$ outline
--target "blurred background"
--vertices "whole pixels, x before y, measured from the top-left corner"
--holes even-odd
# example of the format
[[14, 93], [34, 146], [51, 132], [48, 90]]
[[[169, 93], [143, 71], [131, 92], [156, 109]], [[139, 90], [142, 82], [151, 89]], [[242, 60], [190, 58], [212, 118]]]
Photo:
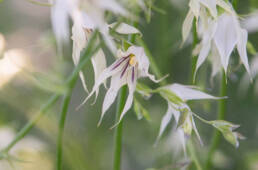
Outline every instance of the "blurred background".
[[[50, 8], [32, 4], [25, 0], [3, 0], [0, 4], [0, 32], [4, 37], [0, 36], [0, 149], [7, 145], [19, 131], [47, 100], [52, 93], [63, 89], [59, 85], [67, 77], [74, 67], [71, 55], [71, 42], [67, 46], [63, 57], [59, 57], [56, 53], [56, 44], [51, 27], [50, 14]], [[112, 169], [113, 143], [113, 130], [108, 129], [114, 124], [115, 116], [115, 103], [108, 111], [100, 127], [96, 127], [100, 117], [101, 107], [105, 91], [102, 87], [96, 104], [92, 107], [89, 102], [76, 112], [76, 108], [87, 95], [79, 81], [78, 81], [73, 93], [65, 128], [64, 149], [64, 170], [107, 170]], [[228, 94], [226, 120], [242, 126], [238, 129], [247, 139], [240, 141], [240, 147], [236, 149], [223, 138], [212, 160], [214, 170], [258, 170], [258, 84], [256, 80], [249, 84], [243, 66], [238, 67], [239, 59], [237, 52], [231, 61], [227, 84]], [[172, 126], [171, 124], [155, 148], [154, 144], [159, 130], [161, 119], [167, 109], [166, 102], [158, 96], [154, 95], [149, 101], [142, 101], [150, 114], [150, 120], [138, 120], [132, 108], [124, 119], [124, 127], [122, 165], [122, 170], [137, 170], [152, 169], [163, 170], [174, 169], [183, 158], [175, 133], [171, 133]], [[157, 64], [164, 75], [169, 73], [168, 81], [173, 83], [190, 84], [191, 68], [191, 40], [181, 49], [181, 27], [188, 9], [187, 0], [157, 0], [154, 5], [163, 12], [153, 11], [150, 23], [142, 19], [139, 28], [143, 34], [143, 38], [151, 51]], [[60, 100], [40, 121], [27, 136], [12, 149], [11, 153], [17, 156], [20, 160], [10, 161], [0, 160], [0, 170], [16, 169], [21, 170], [55, 170], [56, 141], [59, 116], [61, 104]], [[243, 21], [243, 25], [249, 30], [249, 40], [253, 45], [258, 50], [258, 15], [256, 11], [258, 4], [258, 0], [245, 0], [239, 2], [237, 11], [242, 19], [247, 17], [249, 21]], [[204, 165], [214, 129], [196, 120], [197, 126], [205, 146], [200, 146], [194, 134], [192, 138], [199, 159]], [[210, 80], [211, 65], [208, 61], [201, 68], [197, 76], [197, 84], [205, 91], [218, 96], [220, 75], [216, 76], [212, 84]], [[217, 101], [190, 102], [194, 112], [209, 120], [216, 119], [217, 107]], [[92, 67], [89, 63], [84, 69], [87, 85], [91, 88], [94, 81]], [[251, 65], [258, 56], [249, 54], [249, 61]], [[3, 57], [1, 50], [3, 46], [7, 53]], [[34, 78], [39, 79], [41, 83], [36, 83]], [[194, 165], [190, 164], [189, 169], [194, 169]]]

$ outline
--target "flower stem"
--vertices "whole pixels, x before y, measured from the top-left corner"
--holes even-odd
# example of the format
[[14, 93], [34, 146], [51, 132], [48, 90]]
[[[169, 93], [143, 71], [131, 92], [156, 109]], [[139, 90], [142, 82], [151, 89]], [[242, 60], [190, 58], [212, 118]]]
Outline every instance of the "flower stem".
[[[121, 164], [121, 158], [122, 144], [123, 126], [123, 119], [117, 126], [115, 130], [114, 141], [114, 155], [113, 170], [120, 170]], [[116, 114], [116, 122], [119, 121], [120, 116], [124, 107], [126, 101], [127, 87], [128, 86], [123, 86], [120, 91], [119, 97], [118, 100]]]
[[53, 95], [49, 99], [46, 104], [43, 105], [38, 114], [37, 114], [21, 129], [16, 136], [1, 152], [5, 153], [7, 154], [13, 146], [23, 138], [31, 129], [35, 124], [35, 123], [39, 121], [42, 116], [46, 114], [47, 110], [54, 105], [57, 101], [59, 97], [59, 95], [57, 94]]
[[[187, 142], [187, 147], [189, 154], [191, 158], [191, 159], [195, 165], [197, 170], [202, 170], [202, 166], [201, 165], [198, 157], [197, 156], [196, 151], [194, 147], [194, 145], [191, 139], [190, 139], [188, 143]], [[196, 66], [198, 58], [198, 56], [193, 56], [192, 59], [191, 64], [192, 62], [191, 69], [192, 67], [191, 72], [190, 83], [194, 85], [195, 83], [195, 76]], [[196, 27], [196, 19], [194, 19], [193, 24], [193, 29], [192, 33], [193, 39], [192, 49], [193, 51], [198, 43], [198, 37]]]
[[[210, 169], [212, 164], [211, 162], [212, 156], [213, 158], [214, 153], [219, 145], [221, 136], [220, 132], [217, 130], [215, 130], [215, 131], [212, 138], [212, 143], [209, 150], [207, 158], [206, 167], [206, 169]], [[220, 120], [224, 120], [226, 111], [226, 101], [225, 99], [221, 99], [219, 102], [219, 106], [218, 115], [217, 119]], [[221, 96], [226, 96], [227, 94], [226, 77], [226, 75], [224, 71], [223, 70], [223, 75], [221, 80], [220, 95]]]

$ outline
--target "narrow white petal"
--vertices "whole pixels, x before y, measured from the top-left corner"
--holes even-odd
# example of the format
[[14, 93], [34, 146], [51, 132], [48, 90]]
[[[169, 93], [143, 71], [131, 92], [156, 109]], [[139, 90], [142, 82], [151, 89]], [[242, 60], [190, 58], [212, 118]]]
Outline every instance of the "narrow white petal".
[[[125, 23], [120, 23], [119, 25], [115, 30], [117, 33], [122, 34], [141, 34], [141, 33], [138, 29], [133, 26], [129, 25]], [[111, 28], [115, 28], [113, 27], [116, 26], [117, 22], [113, 23], [109, 25]]]
[[200, 4], [198, 0], [190, 0], [189, 5], [190, 9], [193, 13], [196, 18], [198, 19], [200, 14]]
[[248, 34], [246, 30], [239, 28], [239, 34], [238, 32], [239, 37], [237, 47], [240, 58], [246, 69], [249, 75], [251, 75], [251, 74], [248, 62], [247, 52], [246, 47], [248, 39]]
[[221, 63], [220, 56], [216, 46], [214, 45], [216, 44], [212, 44], [211, 55], [212, 71], [211, 78], [212, 78], [220, 71], [222, 66]]
[[214, 36], [215, 33], [217, 28], [217, 23], [214, 21], [210, 21], [209, 20], [208, 25], [207, 31], [206, 29], [203, 35], [203, 38], [201, 43], [202, 47], [200, 51], [200, 53], [198, 57], [196, 68], [194, 75], [196, 75], [196, 73], [199, 68], [203, 63], [208, 56], [210, 52], [211, 46], [211, 41]]
[[127, 80], [128, 85], [129, 93], [124, 107], [122, 112], [118, 123], [119, 123], [127, 112], [131, 107], [133, 102], [133, 98], [136, 86], [136, 81], [134, 82], [129, 81], [129, 83]]
[[69, 40], [69, 20], [68, 7], [67, 0], [56, 0], [54, 5], [52, 6], [51, 11], [51, 21], [55, 37], [57, 41], [58, 50], [59, 52], [62, 48], [63, 43], [67, 43]]
[[192, 28], [193, 23], [194, 15], [190, 9], [183, 23], [182, 30], [182, 37], [183, 39], [182, 44], [184, 44], [188, 37]]
[[194, 75], [194, 80], [196, 76], [196, 74], [199, 68], [203, 63], [206, 59], [207, 58], [210, 51], [211, 46], [211, 42], [209, 41], [207, 42], [202, 42], [202, 47], [199, 55], [197, 61], [195, 70]]
[[227, 69], [229, 61], [230, 56], [234, 48], [237, 43], [237, 36], [236, 27], [234, 19], [236, 18], [233, 18], [235, 17], [225, 13], [219, 17], [218, 22], [217, 30], [215, 34], [214, 39], [216, 45], [219, 53], [221, 57], [222, 64], [226, 73]]
[[[104, 52], [103, 52], [101, 48], [91, 59], [92, 64], [94, 71], [94, 77], [95, 81], [98, 80], [99, 77], [106, 67], [106, 60]], [[96, 96], [98, 96], [98, 88], [96, 91]]]
[[117, 76], [113, 76], [111, 80], [111, 84], [109, 89], [106, 94], [104, 100], [102, 107], [102, 112], [100, 120], [98, 124], [99, 126], [106, 112], [109, 108], [113, 102], [114, 102], [119, 90], [123, 84], [121, 83], [119, 75], [115, 75]]
[[183, 100], [185, 101], [190, 100], [194, 100], [211, 99], [220, 99], [222, 98], [216, 97], [215, 97], [206, 93], [202, 92], [199, 90], [192, 88], [194, 87], [188, 86], [177, 84], [173, 84], [166, 87], [164, 87], [169, 89], [173, 92]]
[[208, 8], [212, 16], [215, 18], [217, 17], [216, 1], [217, 0], [199, 0], [202, 4]]
[[159, 133], [155, 143], [155, 145], [157, 144], [166, 128], [171, 120], [172, 116], [172, 112], [171, 107], [168, 103], [168, 108], [166, 113], [163, 117], [161, 123]]
[[[73, 61], [75, 65], [79, 65], [78, 64], [80, 60], [80, 56], [81, 50], [85, 47], [87, 42], [86, 40], [86, 36], [83, 29], [79, 23], [74, 23], [72, 30], [73, 47], [73, 51], [72, 55]], [[82, 82], [83, 88], [84, 88], [86, 92], [88, 92], [87, 85], [86, 87], [85, 79], [82, 72], [80, 72], [79, 75]]]
[[[117, 61], [115, 62], [109, 67], [105, 69], [104, 70], [98, 77], [98, 79], [96, 80], [91, 92], [90, 93], [84, 100], [77, 108], [78, 109], [84, 104], [85, 104], [90, 97], [98, 90], [100, 85], [106, 81], [106, 79], [113, 75], [114, 75], [118, 72], [121, 67], [123, 67], [123, 64], [121, 64], [118, 68], [113, 70], [112, 68], [117, 64]], [[97, 96], [96, 97], [97, 99]]]
[[198, 139], [201, 145], [203, 145], [202, 139], [201, 138], [197, 129], [192, 115], [191, 116], [191, 120], [193, 127], [193, 128]]

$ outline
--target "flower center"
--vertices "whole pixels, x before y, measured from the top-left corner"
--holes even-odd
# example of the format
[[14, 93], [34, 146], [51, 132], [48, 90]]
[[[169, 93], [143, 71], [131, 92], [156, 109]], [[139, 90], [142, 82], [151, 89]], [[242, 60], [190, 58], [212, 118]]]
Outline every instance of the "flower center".
[[137, 62], [136, 58], [134, 54], [130, 54], [129, 57], [130, 57], [129, 62], [130, 66], [135, 66]]

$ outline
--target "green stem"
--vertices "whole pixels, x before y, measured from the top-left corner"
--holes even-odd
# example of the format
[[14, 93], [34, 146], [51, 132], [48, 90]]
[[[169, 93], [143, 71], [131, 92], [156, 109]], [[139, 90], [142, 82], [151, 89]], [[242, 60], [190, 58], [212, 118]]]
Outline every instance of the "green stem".
[[[63, 143], [63, 135], [65, 123], [68, 110], [69, 104], [71, 99], [72, 89], [74, 88], [76, 80], [75, 82], [70, 85], [70, 89], [64, 96], [62, 107], [60, 120], [59, 123], [59, 129], [57, 141], [57, 170], [61, 170], [62, 168], [62, 159], [63, 147], [62, 149]], [[77, 78], [78, 80], [78, 75]]]
[[[188, 144], [187, 142], [187, 148], [190, 156], [197, 169], [198, 170], [202, 170], [202, 167], [196, 153], [196, 151], [193, 144], [192, 140], [189, 140]], [[195, 83], [195, 76], [196, 66], [198, 58], [198, 56], [193, 56], [192, 59], [191, 64], [192, 62], [191, 69], [192, 67], [191, 72], [190, 83], [194, 85]], [[192, 30], [193, 40], [192, 49], [193, 51], [198, 43], [198, 37], [196, 27], [196, 19], [194, 19], [193, 24], [193, 32]]]
[[[191, 74], [191, 80], [192, 84], [195, 84], [195, 74], [196, 68], [198, 57], [199, 56], [193, 56], [192, 59], [191, 64], [192, 62], [192, 66], [191, 69], [192, 67]], [[194, 19], [193, 24], [193, 40], [192, 49], [194, 50], [196, 46], [198, 43], [198, 36], [196, 28], [196, 19]]]
[[[47, 113], [47, 110], [55, 104], [60, 96], [60, 94], [55, 94], [50, 97], [50, 98], [47, 102], [47, 103], [43, 105], [38, 113], [39, 114], [36, 114], [34, 118], [33, 118], [20, 130], [16, 136], [4, 149], [0, 151], [0, 153], [7, 154], [14, 145], [22, 139], [23, 139], [25, 135], [27, 135], [32, 128], [40, 119], [43, 116]], [[95, 40], [97, 36], [97, 32], [94, 32], [91, 39], [90, 40], [87, 47], [82, 56], [80, 60], [80, 62], [76, 67], [73, 72], [69, 77], [66, 82], [70, 88], [75, 82], [76, 84], [76, 79], [77, 81], [79, 71], [82, 69], [89, 60], [93, 53], [95, 53], [100, 47], [100, 45], [98, 45], [90, 54], [89, 52], [95, 42]]]
[[[123, 126], [123, 119], [117, 126], [115, 130], [114, 141], [114, 155], [113, 170], [120, 170], [121, 166], [121, 158], [122, 144]], [[122, 112], [126, 101], [127, 87], [128, 86], [123, 86], [121, 89], [118, 100], [116, 114], [116, 122], [119, 121], [120, 116]]]
[[[220, 131], [216, 130], [215, 131], [212, 138], [212, 142], [208, 153], [206, 165], [206, 169], [210, 169], [212, 164], [211, 162], [212, 156], [213, 158], [214, 153], [219, 145], [221, 137]], [[217, 119], [220, 120], [224, 120], [226, 111], [226, 101], [225, 99], [221, 99], [219, 102], [219, 106], [218, 115]], [[223, 70], [223, 75], [221, 80], [220, 95], [221, 96], [226, 96], [227, 94], [226, 77], [226, 75], [224, 71]]]
[[13, 146], [25, 136], [31, 129], [35, 124], [35, 123], [39, 121], [42, 116], [45, 115], [46, 111], [56, 103], [59, 97], [59, 95], [57, 94], [53, 95], [49, 99], [46, 104], [43, 105], [38, 114], [37, 114], [21, 129], [16, 136], [15, 139], [12, 140], [11, 143], [8, 144], [7, 147], [2, 150], [2, 152], [7, 154]]

